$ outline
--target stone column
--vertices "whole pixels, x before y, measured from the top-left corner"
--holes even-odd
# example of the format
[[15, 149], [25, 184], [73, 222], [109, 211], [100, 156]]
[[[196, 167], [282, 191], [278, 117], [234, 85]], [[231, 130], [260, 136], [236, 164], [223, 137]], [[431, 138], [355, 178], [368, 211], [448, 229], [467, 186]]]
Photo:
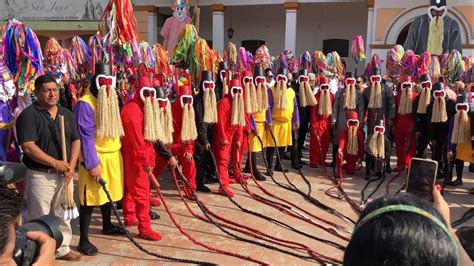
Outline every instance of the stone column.
[[212, 8], [213, 16], [213, 31], [212, 36], [213, 46], [213, 50], [218, 51], [222, 56], [222, 53], [224, 49], [224, 38], [225, 34], [224, 17], [224, 6], [221, 4], [214, 4], [210, 7]]
[[296, 48], [297, 20], [297, 12], [299, 5], [299, 3], [295, 2], [284, 2], [284, 7], [286, 11], [286, 15], [285, 36], [285, 49], [294, 51], [294, 53]]
[[374, 40], [374, 30], [375, 32], [374, 19], [375, 15], [374, 8], [374, 1], [372, 0], [367, 0], [368, 16], [367, 30], [366, 41], [366, 64], [370, 62], [372, 54], [372, 50], [371, 46]]
[[148, 42], [150, 45], [154, 45], [158, 40], [158, 15], [158, 9], [157, 7], [153, 7], [153, 8], [149, 10], [148, 17], [148, 22], [147, 27], [148, 25]]

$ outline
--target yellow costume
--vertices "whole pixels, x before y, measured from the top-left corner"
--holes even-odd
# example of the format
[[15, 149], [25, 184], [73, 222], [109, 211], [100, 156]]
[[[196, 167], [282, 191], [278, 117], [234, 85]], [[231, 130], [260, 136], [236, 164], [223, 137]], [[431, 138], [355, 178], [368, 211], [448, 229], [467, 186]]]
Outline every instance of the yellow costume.
[[[277, 143], [276, 147], [284, 147], [292, 145], [292, 124], [294, 109], [295, 91], [291, 88], [287, 88], [287, 99], [286, 109], [273, 109], [272, 114], [272, 124], [271, 128], [275, 136]], [[267, 146], [270, 147], [275, 147], [275, 144], [271, 136], [270, 132], [266, 132]], [[275, 95], [275, 88], [272, 88], [273, 95]]]
[[[456, 158], [465, 162], [474, 163], [474, 151], [473, 146], [471, 142], [474, 141], [472, 139], [470, 143], [463, 143], [457, 144], [456, 149]], [[469, 137], [471, 133], [469, 127]], [[470, 119], [468, 122], [468, 125], [470, 125]]]
[[263, 110], [260, 112], [255, 113], [254, 112], [253, 117], [256, 127], [256, 132], [262, 141], [264, 146], [263, 148], [261, 144], [255, 133], [252, 133], [251, 152], [261, 152], [264, 147], [265, 149], [266, 145], [266, 139], [264, 138], [265, 134], [266, 118], [266, 114], [267, 110]]
[[[123, 195], [123, 163], [122, 156], [120, 151], [121, 147], [121, 142], [119, 137], [113, 138], [100, 138], [95, 136], [94, 142], [101, 169], [101, 177], [107, 182], [106, 187], [110, 194], [113, 201], [118, 201], [122, 199]], [[108, 202], [107, 197], [100, 185], [94, 182], [87, 169], [80, 163], [79, 172], [79, 196], [81, 205], [94, 206], [102, 205]], [[95, 115], [97, 100], [88, 90], [85, 95], [78, 100], [88, 103], [94, 111]], [[82, 153], [79, 161], [83, 161]]]

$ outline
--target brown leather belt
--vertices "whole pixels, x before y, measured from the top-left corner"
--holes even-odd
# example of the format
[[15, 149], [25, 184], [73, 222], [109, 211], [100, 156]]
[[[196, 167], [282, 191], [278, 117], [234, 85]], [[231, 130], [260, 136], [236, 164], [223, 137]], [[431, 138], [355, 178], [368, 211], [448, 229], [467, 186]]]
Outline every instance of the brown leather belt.
[[37, 171], [37, 172], [50, 173], [56, 173], [57, 171], [53, 168], [40, 167], [36, 167], [34, 168], [30, 168], [30, 170]]

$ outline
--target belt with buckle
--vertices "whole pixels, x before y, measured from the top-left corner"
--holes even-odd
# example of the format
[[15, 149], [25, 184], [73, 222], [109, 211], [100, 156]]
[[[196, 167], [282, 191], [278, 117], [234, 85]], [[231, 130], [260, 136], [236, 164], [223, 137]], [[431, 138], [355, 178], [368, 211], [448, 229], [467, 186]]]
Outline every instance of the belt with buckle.
[[55, 173], [57, 172], [56, 169], [52, 168], [40, 167], [34, 167], [36, 168], [31, 168], [29, 169], [34, 171], [46, 173], [52, 174], [50, 173]]

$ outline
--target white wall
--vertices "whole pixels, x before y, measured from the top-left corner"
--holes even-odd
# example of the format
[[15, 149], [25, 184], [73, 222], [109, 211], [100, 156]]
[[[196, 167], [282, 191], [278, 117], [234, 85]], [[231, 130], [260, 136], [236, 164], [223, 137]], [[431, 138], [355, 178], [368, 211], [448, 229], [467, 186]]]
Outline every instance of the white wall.
[[[365, 3], [312, 3], [310, 4], [300, 4], [297, 16], [297, 30], [296, 53], [298, 55], [307, 50], [311, 52], [318, 50], [322, 50], [323, 40], [328, 39], [336, 38], [349, 40], [349, 45], [355, 35], [362, 34], [365, 40], [367, 25], [367, 9]], [[238, 6], [226, 7], [225, 12], [225, 28], [226, 32], [230, 25], [230, 14], [232, 11], [232, 26], [234, 33], [232, 40], [237, 46], [241, 46], [241, 41], [246, 40], [264, 40], [269, 48], [271, 53], [275, 56], [284, 49], [285, 27], [285, 11], [283, 5], [258, 5], [254, 6]], [[200, 36], [208, 40], [212, 40], [212, 10], [208, 7], [201, 7], [201, 13]], [[348, 62], [348, 68], [352, 71], [354, 67], [354, 62], [350, 59]], [[225, 31], [225, 45], [229, 40]], [[362, 62], [359, 66], [362, 68]]]

